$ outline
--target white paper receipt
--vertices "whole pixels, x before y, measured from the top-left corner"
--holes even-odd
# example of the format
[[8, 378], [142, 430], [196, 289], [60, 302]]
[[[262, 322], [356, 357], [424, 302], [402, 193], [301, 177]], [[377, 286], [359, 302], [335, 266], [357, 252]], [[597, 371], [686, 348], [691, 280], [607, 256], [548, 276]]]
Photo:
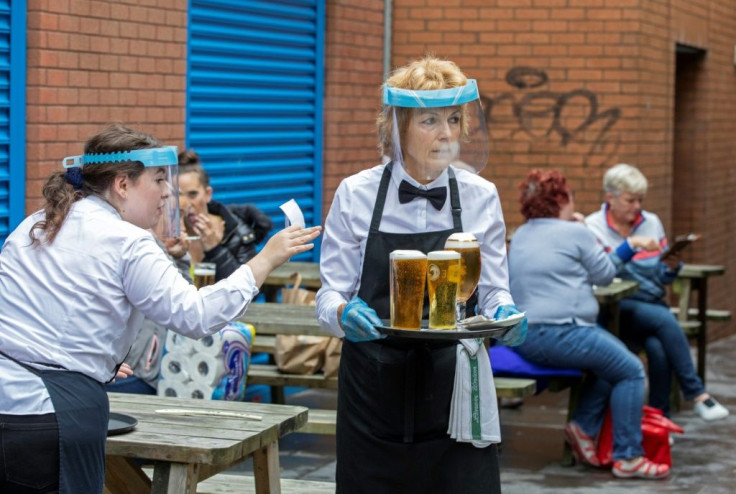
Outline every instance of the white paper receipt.
[[280, 208], [284, 213], [286, 217], [285, 227], [292, 225], [296, 225], [305, 228], [305, 223], [304, 216], [302, 211], [295, 200], [291, 199], [285, 203], [280, 206]]

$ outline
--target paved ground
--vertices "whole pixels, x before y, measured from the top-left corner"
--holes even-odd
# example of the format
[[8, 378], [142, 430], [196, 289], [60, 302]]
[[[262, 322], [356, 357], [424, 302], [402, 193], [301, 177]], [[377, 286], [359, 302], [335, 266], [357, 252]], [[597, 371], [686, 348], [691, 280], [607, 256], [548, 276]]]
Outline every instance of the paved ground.
[[[736, 383], [736, 335], [709, 345], [708, 353], [708, 388], [733, 414], [726, 419], [715, 423], [706, 423], [693, 415], [690, 403], [684, 403], [682, 411], [674, 415], [673, 419], [685, 429], [685, 435], [675, 437], [673, 452], [673, 473], [668, 480], [656, 481], [626, 480], [614, 479], [608, 470], [598, 470], [582, 466], [564, 467], [559, 464], [562, 451], [562, 430], [564, 425], [568, 392], [554, 394], [546, 392], [529, 399], [517, 410], [502, 410], [501, 414], [503, 442], [501, 456], [503, 490], [505, 494], [560, 493], [627, 494], [632, 493], [672, 493], [729, 494], [736, 493]], [[334, 480], [335, 460], [334, 454], [335, 446], [334, 437], [302, 434], [293, 434], [280, 442], [282, 477], [321, 480]], [[321, 408], [335, 407], [335, 392], [315, 390], [294, 394], [287, 399], [288, 403]], [[241, 472], [252, 470], [252, 465], [246, 464], [236, 469]]]

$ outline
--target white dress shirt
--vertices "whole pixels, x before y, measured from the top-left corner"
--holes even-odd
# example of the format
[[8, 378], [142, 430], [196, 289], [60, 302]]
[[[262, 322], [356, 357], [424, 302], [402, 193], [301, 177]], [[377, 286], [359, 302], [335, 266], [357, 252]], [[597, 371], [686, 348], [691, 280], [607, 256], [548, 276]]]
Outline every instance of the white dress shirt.
[[[316, 311], [320, 325], [333, 335], [340, 337], [344, 335], [337, 318], [337, 308], [359, 292], [367, 239], [380, 182], [385, 165], [379, 165], [349, 177], [342, 181], [337, 190], [325, 224], [321, 249], [320, 271], [322, 284], [316, 298]], [[481, 177], [453, 167], [457, 181], [462, 211], [461, 218], [464, 231], [475, 235], [481, 246], [482, 270], [478, 288], [479, 306], [484, 315], [491, 318], [499, 305], [514, 304], [509, 291], [504, 222], [496, 186]], [[444, 206], [439, 212], [425, 198], [417, 198], [407, 204], [400, 204], [398, 197], [398, 187], [403, 179], [423, 189], [449, 185], [447, 170], [432, 183], [421, 185], [407, 174], [403, 167], [394, 164], [379, 231], [395, 233], [419, 233], [446, 230], [453, 227], [449, 189]]]
[[[258, 291], [251, 269], [244, 265], [228, 278], [199, 291], [185, 280], [158, 245], [150, 233], [121, 219], [116, 209], [94, 195], [74, 203], [58, 235], [51, 245], [31, 246], [28, 234], [33, 225], [44, 218], [44, 212], [38, 212], [24, 220], [7, 239], [0, 256], [0, 350], [20, 361], [42, 370], [51, 364], [82, 373], [100, 382], [108, 381], [129, 350], [144, 316], [159, 324], [186, 336], [200, 338], [217, 331], [242, 314]], [[14, 362], [0, 355], [0, 414], [40, 414], [54, 412], [48, 393], [40, 379]]]

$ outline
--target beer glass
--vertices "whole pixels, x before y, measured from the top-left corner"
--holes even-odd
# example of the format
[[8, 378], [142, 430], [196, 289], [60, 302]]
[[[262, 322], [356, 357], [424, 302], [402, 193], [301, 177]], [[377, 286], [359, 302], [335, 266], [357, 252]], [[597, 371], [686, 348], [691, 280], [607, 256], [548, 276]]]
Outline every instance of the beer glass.
[[198, 290], [204, 286], [215, 284], [216, 265], [215, 263], [203, 262], [193, 263], [193, 281]]
[[410, 250], [397, 250], [390, 253], [390, 311], [391, 327], [403, 329], [410, 329], [419, 330], [421, 326], [427, 265], [427, 256], [420, 251]]
[[461, 277], [460, 272], [460, 262], [461, 256], [458, 252], [446, 250], [430, 252], [427, 256], [427, 279], [429, 299], [429, 329], [452, 329], [456, 327], [456, 304]]
[[466, 317], [466, 302], [471, 297], [477, 286], [480, 278], [481, 270], [481, 262], [480, 247], [475, 236], [471, 233], [453, 233], [446, 242], [445, 249], [454, 251], [459, 253], [461, 257], [460, 264], [460, 269], [461, 279], [458, 291], [456, 310], [456, 319], [457, 323]]

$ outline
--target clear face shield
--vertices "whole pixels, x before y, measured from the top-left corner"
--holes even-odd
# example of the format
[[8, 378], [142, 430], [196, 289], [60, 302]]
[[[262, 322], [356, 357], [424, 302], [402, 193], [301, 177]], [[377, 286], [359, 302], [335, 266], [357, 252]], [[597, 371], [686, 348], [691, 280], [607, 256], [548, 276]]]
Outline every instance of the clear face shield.
[[437, 90], [411, 90], [395, 88], [384, 85], [383, 100], [383, 111], [387, 126], [388, 156], [395, 162], [401, 163], [409, 174], [419, 182], [426, 183], [434, 180], [450, 165], [478, 174], [486, 165], [489, 155], [489, 137], [475, 79], [469, 79], [466, 85], [454, 88]]
[[149, 228], [153, 230], [160, 239], [177, 238], [181, 235], [179, 207], [178, 164], [178, 150], [176, 146], [164, 146], [164, 147], [117, 152], [102, 154], [87, 154], [78, 156], [68, 157], [63, 160], [64, 168], [82, 167], [88, 165], [138, 161], [146, 167], [145, 173], [152, 173], [154, 181], [160, 189], [161, 195], [161, 200], [156, 210], [151, 212]]

